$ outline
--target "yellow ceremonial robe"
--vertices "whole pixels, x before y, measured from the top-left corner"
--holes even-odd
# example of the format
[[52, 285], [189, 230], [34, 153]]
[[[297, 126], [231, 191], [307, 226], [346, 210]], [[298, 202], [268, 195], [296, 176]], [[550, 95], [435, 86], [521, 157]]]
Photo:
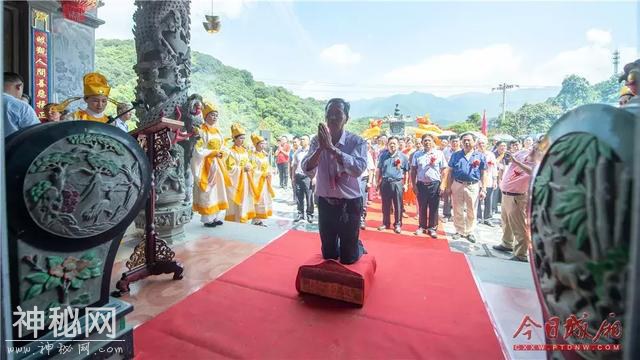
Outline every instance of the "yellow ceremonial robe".
[[229, 199], [229, 208], [226, 215], [225, 220], [239, 222], [243, 223], [256, 217], [255, 208], [255, 197], [254, 184], [252, 180], [252, 170], [245, 170], [246, 166], [251, 164], [248, 151], [243, 147], [239, 147], [234, 145], [230, 150], [228, 157], [226, 159], [227, 170], [231, 179], [231, 186], [227, 188], [227, 195]]
[[[202, 221], [206, 223], [215, 220], [217, 213], [228, 208], [227, 187], [231, 185], [231, 181], [227, 172], [224, 161], [227, 153], [223, 146], [224, 138], [217, 128], [210, 126], [204, 123], [198, 132], [200, 138], [196, 143], [193, 152], [191, 162], [191, 170], [194, 177], [193, 196], [193, 210], [202, 215]], [[222, 157], [218, 156], [222, 153]]]
[[275, 194], [271, 185], [271, 171], [267, 155], [262, 152], [254, 152], [251, 157], [251, 161], [253, 169], [253, 179], [255, 186], [255, 194], [254, 199], [256, 203], [255, 210], [256, 218], [265, 219], [272, 216], [272, 205]]
[[73, 113], [73, 119], [76, 120], [84, 120], [95, 121], [103, 123], [107, 123], [108, 122], [108, 118], [105, 114], [101, 117], [95, 117], [89, 114], [86, 110], [82, 109], [78, 110]]

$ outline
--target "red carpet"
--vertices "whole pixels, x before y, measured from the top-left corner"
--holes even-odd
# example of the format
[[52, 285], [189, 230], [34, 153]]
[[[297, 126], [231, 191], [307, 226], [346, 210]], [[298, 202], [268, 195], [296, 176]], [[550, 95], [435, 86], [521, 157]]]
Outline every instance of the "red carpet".
[[273, 359], [369, 359], [414, 358], [449, 359], [456, 358], [499, 359], [503, 355], [463, 254], [446, 251], [446, 241], [365, 231], [361, 234], [368, 252], [376, 256], [378, 267], [371, 292], [363, 308], [309, 296], [302, 297], [297, 294], [294, 284], [298, 266], [320, 248], [318, 234], [290, 231], [221, 277], [134, 331], [136, 357], [140, 359], [206, 359], [223, 357]]

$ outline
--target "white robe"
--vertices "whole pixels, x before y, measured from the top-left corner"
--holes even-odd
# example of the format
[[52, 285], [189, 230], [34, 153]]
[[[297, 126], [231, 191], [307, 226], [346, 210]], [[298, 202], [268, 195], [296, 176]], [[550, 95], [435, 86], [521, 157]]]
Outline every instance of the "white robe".
[[253, 169], [253, 181], [255, 185], [256, 194], [254, 199], [256, 203], [255, 212], [255, 217], [259, 219], [266, 219], [272, 215], [272, 205], [275, 194], [271, 185], [271, 178], [269, 162], [269, 158], [262, 152], [257, 153], [252, 153], [251, 161]]
[[234, 146], [230, 149], [229, 154], [225, 161], [229, 175], [231, 179], [231, 186], [227, 187], [227, 196], [229, 200], [229, 207], [226, 215], [225, 220], [244, 223], [256, 217], [255, 209], [255, 196], [254, 185], [252, 177], [252, 170], [246, 171], [245, 167], [251, 164], [248, 151], [243, 147]]
[[201, 221], [205, 223], [211, 222], [215, 220], [221, 220], [222, 215], [219, 213], [228, 208], [229, 204], [227, 196], [227, 187], [231, 185], [231, 180], [225, 166], [225, 158], [228, 152], [223, 146], [224, 138], [217, 128], [210, 126], [205, 123], [199, 130], [200, 139], [197, 141], [193, 151], [191, 162], [191, 169], [194, 176], [193, 199], [193, 210], [201, 214]]

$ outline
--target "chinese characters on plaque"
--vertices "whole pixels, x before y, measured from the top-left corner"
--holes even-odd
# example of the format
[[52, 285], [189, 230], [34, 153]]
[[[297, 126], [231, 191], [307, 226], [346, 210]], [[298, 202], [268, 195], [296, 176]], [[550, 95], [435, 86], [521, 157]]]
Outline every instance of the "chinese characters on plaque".
[[34, 38], [34, 87], [33, 85], [34, 93], [34, 108], [39, 118], [45, 118], [44, 107], [48, 102], [49, 95], [48, 78], [48, 33], [40, 30], [34, 30], [33, 40]]

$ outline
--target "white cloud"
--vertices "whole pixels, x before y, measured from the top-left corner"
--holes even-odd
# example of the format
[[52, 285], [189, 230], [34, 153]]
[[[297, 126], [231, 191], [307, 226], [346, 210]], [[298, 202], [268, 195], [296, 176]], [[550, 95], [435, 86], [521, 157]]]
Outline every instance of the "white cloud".
[[599, 46], [605, 46], [610, 44], [612, 40], [612, 36], [610, 31], [599, 29], [594, 28], [587, 31], [586, 36], [589, 43]]
[[509, 44], [497, 44], [482, 48], [468, 49], [457, 53], [441, 54], [429, 57], [416, 64], [408, 65], [391, 70], [383, 76], [383, 81], [387, 86], [430, 92], [437, 95], [448, 95], [468, 91], [490, 91], [492, 86], [496, 86], [499, 82], [508, 81], [516, 81], [522, 67], [522, 59]]
[[354, 51], [346, 44], [335, 44], [322, 50], [321, 55], [320, 53], [321, 58], [328, 62], [340, 65], [351, 65], [359, 63], [361, 61], [362, 55]]
[[603, 81], [613, 75], [612, 52], [617, 48], [620, 52], [620, 71], [625, 64], [638, 58], [636, 47], [624, 45], [615, 48], [612, 33], [598, 29], [591, 29], [585, 33], [587, 45], [577, 48], [565, 50], [536, 63], [526, 60], [525, 55], [509, 44], [499, 44], [478, 48], [463, 50], [457, 53], [441, 54], [428, 57], [417, 63], [398, 67], [384, 74], [381, 81], [388, 86], [390, 94], [414, 91], [423, 91], [443, 96], [472, 91], [488, 92], [499, 83], [505, 82], [518, 84], [523, 87], [560, 86], [566, 76], [572, 74], [582, 76], [592, 83]]

